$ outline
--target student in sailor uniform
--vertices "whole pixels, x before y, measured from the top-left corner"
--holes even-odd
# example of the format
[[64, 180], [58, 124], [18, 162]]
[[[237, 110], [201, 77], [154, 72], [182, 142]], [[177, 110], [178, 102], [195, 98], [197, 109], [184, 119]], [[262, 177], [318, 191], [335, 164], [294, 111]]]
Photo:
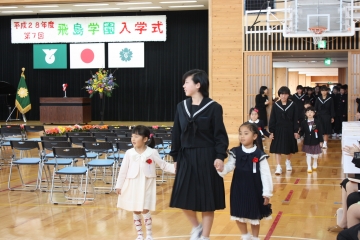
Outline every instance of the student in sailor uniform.
[[[242, 235], [242, 240], [259, 240], [260, 220], [264, 218], [271, 219], [272, 210], [269, 200], [272, 195], [273, 187], [272, 179], [269, 165], [267, 160], [268, 156], [256, 146], [258, 135], [260, 134], [255, 123], [246, 122], [239, 127], [239, 136], [240, 146], [231, 149], [229, 159], [225, 166], [223, 171], [218, 171], [219, 175], [223, 177], [229, 172], [234, 171], [230, 191], [230, 210], [231, 220], [235, 220], [238, 227]], [[247, 230], [247, 223], [251, 224], [252, 238]]]
[[263, 123], [265, 127], [268, 125], [267, 117], [267, 113], [266, 109], [269, 103], [268, 96], [267, 97], [268, 92], [268, 88], [265, 86], [261, 86], [258, 95], [256, 95], [255, 102], [255, 108], [259, 110], [258, 115], [259, 115], [259, 119], [262, 120]]
[[314, 93], [313, 88], [309, 87], [307, 91], [308, 102], [309, 101], [312, 107], [313, 106], [315, 105], [315, 99], [313, 93], [313, 91]]
[[297, 105], [298, 113], [298, 120], [299, 124], [304, 120], [303, 116], [304, 110], [304, 103], [309, 100], [308, 96], [303, 93], [303, 89], [304, 89], [302, 85], [298, 85], [296, 89], [296, 93], [294, 94], [292, 98], [293, 102]]
[[175, 169], [173, 164], [170, 164], [161, 159], [157, 150], [150, 147], [154, 147], [154, 140], [152, 137], [149, 146], [145, 145], [150, 137], [150, 131], [146, 126], [138, 125], [132, 131], [131, 141], [134, 147], [126, 151], [117, 180], [115, 188], [118, 195], [118, 200], [117, 207], [133, 212], [133, 218], [136, 230], [138, 235], [136, 240], [142, 240], [144, 239], [143, 235], [141, 217], [141, 212], [144, 219], [144, 224], [146, 228], [147, 235], [146, 240], [152, 240], [152, 220], [150, 212], [155, 210], [156, 202], [156, 175], [155, 162], [163, 170], [168, 172], [175, 173]]
[[259, 110], [255, 108], [251, 108], [250, 111], [250, 119], [248, 122], [256, 124], [258, 128], [260, 134], [258, 135], [257, 142], [257, 147], [262, 151], [264, 151], [262, 140], [262, 139], [264, 136], [269, 137], [270, 135], [270, 133], [263, 127], [265, 127], [262, 121], [263, 120], [258, 119], [258, 114]]
[[316, 103], [316, 99], [321, 96], [320, 89], [320, 87], [319, 86], [315, 86], [313, 96], [314, 96], [314, 100]]
[[281, 154], [285, 154], [287, 158], [286, 161], [286, 171], [292, 171], [291, 163], [290, 159], [291, 159], [292, 154], [298, 152], [297, 139], [299, 138], [298, 129], [299, 131], [298, 116], [298, 112], [296, 104], [288, 99], [290, 95], [290, 90], [287, 86], [283, 86], [278, 90], [279, 100], [273, 105], [270, 117], [269, 125], [270, 139], [273, 139], [270, 146], [270, 153], [275, 153], [277, 165], [275, 173], [276, 175], [280, 175], [282, 173], [282, 169], [280, 164], [281, 160]]
[[333, 99], [329, 96], [328, 95], [328, 87], [324, 85], [321, 88], [321, 96], [316, 99], [315, 107], [316, 115], [322, 126], [324, 137], [324, 139], [323, 148], [327, 148], [328, 135], [332, 134], [332, 128], [331, 124], [332, 122], [333, 124], [335, 115]]
[[[227, 151], [229, 143], [228, 136], [223, 121], [223, 113], [221, 105], [209, 98], [209, 83], [207, 75], [204, 71], [196, 69], [191, 70], [184, 74], [183, 79], [183, 86], [185, 93], [189, 98], [179, 103], [177, 107], [172, 134], [172, 148], [170, 154], [175, 162], [176, 173], [170, 203], [170, 207], [181, 208], [193, 227], [190, 239], [209, 239], [211, 229], [214, 217], [214, 210], [225, 209], [225, 192], [223, 179], [218, 175], [216, 170], [222, 171], [224, 165], [223, 161], [227, 156]], [[199, 224], [196, 212], [202, 212], [202, 224]]]
[[[305, 109], [306, 119], [301, 123], [300, 128], [301, 128], [300, 135], [305, 135], [304, 139], [302, 151], [306, 153], [306, 158], [308, 169], [308, 173], [311, 173], [312, 171], [317, 169], [317, 161], [318, 157], [322, 152], [321, 148], [323, 143], [323, 136], [322, 127], [320, 121], [314, 118], [315, 114], [315, 107], [309, 107]], [[311, 167], [311, 158], [314, 158], [313, 164]]]
[[345, 94], [345, 88], [343, 85], [340, 89], [340, 93], [337, 96], [337, 98], [334, 105], [335, 105], [335, 109], [334, 130], [334, 134], [337, 134], [337, 137], [341, 137], [342, 129], [342, 122], [347, 121], [347, 115], [348, 103], [347, 94]]

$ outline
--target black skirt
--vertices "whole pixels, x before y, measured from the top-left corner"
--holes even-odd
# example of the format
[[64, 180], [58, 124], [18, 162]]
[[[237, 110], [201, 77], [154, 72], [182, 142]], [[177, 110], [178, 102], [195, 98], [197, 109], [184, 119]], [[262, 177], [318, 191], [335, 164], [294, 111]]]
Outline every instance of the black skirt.
[[274, 138], [271, 143], [270, 148], [270, 153], [281, 154], [287, 154], [285, 155], [292, 154], [298, 152], [297, 140], [295, 139], [293, 129], [290, 127], [283, 126], [283, 127], [278, 126], [275, 130], [274, 137]]
[[320, 114], [318, 116], [317, 114], [317, 119], [319, 120], [322, 126], [323, 132], [323, 134], [327, 135], [332, 134], [332, 130], [331, 117], [330, 115]]
[[187, 148], [178, 154], [176, 173], [170, 203], [170, 207], [171, 207], [202, 212], [213, 211], [225, 208], [225, 194], [223, 178], [219, 176], [214, 166], [214, 161], [216, 157], [214, 147], [209, 148]]

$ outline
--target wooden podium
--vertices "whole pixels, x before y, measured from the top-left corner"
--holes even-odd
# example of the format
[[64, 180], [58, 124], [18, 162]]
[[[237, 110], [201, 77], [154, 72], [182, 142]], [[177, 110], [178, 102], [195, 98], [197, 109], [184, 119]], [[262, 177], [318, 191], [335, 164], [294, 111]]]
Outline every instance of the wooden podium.
[[73, 97], [69, 97], [65, 98], [61, 97], [41, 97], [40, 100], [40, 120], [43, 124], [48, 123], [55, 124], [73, 124], [86, 123], [91, 122], [91, 98]]

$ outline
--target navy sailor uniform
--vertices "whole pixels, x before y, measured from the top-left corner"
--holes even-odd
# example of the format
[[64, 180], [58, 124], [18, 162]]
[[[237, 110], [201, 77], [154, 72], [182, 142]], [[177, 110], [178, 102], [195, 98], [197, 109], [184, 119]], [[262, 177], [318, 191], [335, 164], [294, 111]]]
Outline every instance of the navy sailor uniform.
[[209, 98], [204, 98], [199, 106], [192, 105], [192, 99], [188, 98], [178, 104], [172, 133], [172, 148], [170, 154], [175, 162], [177, 162], [176, 173], [170, 203], [170, 207], [174, 207], [184, 209], [203, 212], [208, 211], [212, 211], [225, 208], [225, 193], [223, 179], [218, 175], [214, 165], [214, 160], [219, 159], [224, 160], [227, 156], [227, 151], [229, 143], [228, 136], [223, 121], [223, 113], [221, 105]]

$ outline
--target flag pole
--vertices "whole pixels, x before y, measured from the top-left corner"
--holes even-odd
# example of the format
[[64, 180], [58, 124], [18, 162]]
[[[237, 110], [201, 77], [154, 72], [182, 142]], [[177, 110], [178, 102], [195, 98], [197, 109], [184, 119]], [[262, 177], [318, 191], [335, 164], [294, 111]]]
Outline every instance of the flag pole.
[[[28, 122], [27, 121], [25, 114], [26, 113], [22, 113], [22, 115], [24, 123]], [[25, 73], [25, 68], [23, 66], [21, 76], [24, 76], [25, 78], [24, 71]]]

